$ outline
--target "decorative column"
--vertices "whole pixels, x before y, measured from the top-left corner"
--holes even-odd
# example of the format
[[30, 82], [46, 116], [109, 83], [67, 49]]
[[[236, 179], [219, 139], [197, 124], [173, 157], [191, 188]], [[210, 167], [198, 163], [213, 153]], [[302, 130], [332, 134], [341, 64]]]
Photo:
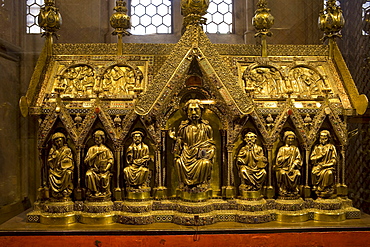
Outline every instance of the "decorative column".
[[324, 10], [320, 12], [319, 17], [319, 28], [324, 32], [324, 36], [322, 39], [323, 43], [326, 39], [329, 39], [329, 57], [333, 57], [333, 51], [335, 43], [335, 38], [340, 37], [342, 37], [340, 33], [340, 32], [343, 27], [345, 23], [344, 16], [343, 18], [341, 7], [336, 5], [336, 0], [328, 0], [326, 4], [326, 6]]
[[311, 148], [312, 146], [307, 144], [305, 146], [304, 144], [305, 154], [305, 163], [306, 167], [305, 186], [304, 184], [302, 196], [304, 197], [304, 199], [310, 198], [311, 194], [311, 189], [309, 185], [309, 174], [310, 172], [309, 167]]
[[231, 182], [232, 178], [233, 158], [233, 150], [235, 145], [233, 144], [228, 144], [226, 145], [227, 151], [227, 169], [226, 182], [226, 186], [223, 186], [222, 189], [222, 196], [227, 199], [235, 198], [236, 196], [236, 191], [235, 186], [232, 186]]
[[75, 189], [74, 190], [74, 197], [76, 201], [82, 201], [84, 192], [82, 188], [81, 187], [81, 152], [82, 148], [79, 144], [76, 148], [76, 160], [75, 158], [76, 163], [76, 167], [77, 181], [77, 185]]
[[341, 151], [342, 161], [341, 159], [340, 166], [341, 166], [340, 173], [338, 170], [338, 174], [337, 195], [343, 198], [347, 198], [348, 194], [348, 189], [346, 184], [345, 183], [345, 169], [346, 161], [345, 157], [346, 153], [346, 145], [342, 145], [341, 147]]
[[45, 152], [45, 147], [40, 147], [39, 150], [39, 160], [41, 168], [41, 177], [40, 186], [38, 190], [37, 201], [37, 202], [41, 202], [45, 201], [48, 197], [48, 192], [47, 194], [48, 189], [47, 184], [47, 164], [46, 159], [47, 159], [44, 154]]
[[119, 145], [115, 146], [115, 151], [114, 151], [116, 163], [116, 177], [114, 193], [114, 197], [115, 201], [122, 201], [122, 191], [120, 187], [120, 179], [121, 163], [121, 159], [123, 150], [123, 146]]
[[155, 152], [155, 175], [156, 173], [155, 179], [155, 183], [156, 187], [153, 190], [153, 197], [156, 199], [165, 199], [167, 196], [167, 189], [164, 185], [165, 179], [165, 170], [166, 169], [162, 168], [162, 164], [165, 163], [165, 155], [161, 155], [166, 153], [166, 139], [167, 131], [162, 129], [161, 134], [161, 143], [159, 143]]
[[275, 193], [275, 191], [272, 185], [273, 167], [273, 161], [272, 152], [273, 144], [266, 144], [265, 146], [267, 150], [268, 156], [268, 184], [266, 189], [265, 190], [266, 197], [269, 199], [271, 199], [274, 197]]
[[272, 37], [272, 32], [268, 30], [271, 28], [274, 23], [274, 17], [270, 14], [270, 10], [267, 6], [267, 0], [260, 0], [257, 4], [257, 9], [253, 18], [252, 19], [252, 24], [255, 28], [257, 32], [254, 37], [261, 37], [261, 53], [262, 57], [267, 57], [267, 45], [266, 36]]
[[112, 33], [113, 35], [117, 35], [118, 36], [117, 47], [117, 55], [122, 55], [123, 53], [123, 48], [122, 37], [132, 35], [125, 29], [129, 29], [131, 27], [130, 18], [127, 14], [127, 10], [126, 3], [121, 0], [117, 0], [116, 3], [116, 7], [114, 7], [115, 13], [114, 12], [110, 18], [110, 22], [111, 26], [115, 29]]

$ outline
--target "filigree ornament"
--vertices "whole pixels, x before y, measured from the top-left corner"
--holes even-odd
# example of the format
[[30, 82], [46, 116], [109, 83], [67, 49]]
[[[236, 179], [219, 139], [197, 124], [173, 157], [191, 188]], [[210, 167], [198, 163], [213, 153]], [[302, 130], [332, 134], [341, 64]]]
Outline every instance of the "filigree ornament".
[[272, 36], [272, 32], [268, 30], [273, 26], [274, 22], [274, 17], [271, 15], [270, 10], [267, 6], [267, 0], [260, 0], [257, 4], [258, 9], [255, 11], [255, 15], [252, 19], [252, 25], [256, 28], [257, 32], [255, 36], [257, 37], [263, 35]]
[[342, 12], [341, 7], [336, 5], [336, 0], [328, 0], [326, 4], [326, 8], [322, 11], [320, 12], [319, 19], [319, 28], [324, 32], [324, 36], [322, 39], [323, 41], [328, 38], [330, 38], [341, 37], [341, 36], [340, 32], [343, 27], [345, 23], [345, 21]]
[[114, 7], [115, 13], [114, 12], [110, 18], [110, 24], [115, 30], [111, 33], [114, 35], [119, 35], [117, 34], [126, 35], [131, 35], [131, 33], [126, 30], [130, 28], [131, 27], [130, 18], [127, 14], [127, 10], [126, 3], [121, 0], [117, 0], [116, 3], [116, 7]]
[[55, 0], [46, 0], [45, 2], [45, 6], [40, 9], [40, 12], [38, 16], [38, 25], [46, 32], [42, 35], [49, 34], [54, 34], [55, 36], [55, 32], [59, 30], [62, 23], [62, 19], [58, 8], [55, 7]]
[[185, 27], [189, 25], [202, 25], [206, 24], [206, 18], [202, 17], [207, 13], [207, 11], [209, 4], [209, 0], [182, 0], [181, 3], [181, 13], [184, 17], [184, 21], [183, 26]]

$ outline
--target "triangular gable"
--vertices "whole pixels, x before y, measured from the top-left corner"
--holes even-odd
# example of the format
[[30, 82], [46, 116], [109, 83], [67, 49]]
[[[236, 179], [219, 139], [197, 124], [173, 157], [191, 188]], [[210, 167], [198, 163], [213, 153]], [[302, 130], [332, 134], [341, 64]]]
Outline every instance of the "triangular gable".
[[240, 92], [242, 91], [237, 82], [233, 80], [234, 77], [213, 45], [200, 26], [189, 26], [186, 31], [169, 56], [155, 77], [147, 92], [137, 101], [135, 111], [141, 115], [145, 115], [152, 111], [158, 111], [164, 104], [167, 98], [170, 97], [172, 91], [181, 84], [185, 83], [185, 76], [190, 66], [193, 59], [197, 59], [198, 63], [208, 80], [219, 93], [228, 106], [235, 109], [241, 115], [246, 114], [251, 110], [252, 104], [250, 99]]

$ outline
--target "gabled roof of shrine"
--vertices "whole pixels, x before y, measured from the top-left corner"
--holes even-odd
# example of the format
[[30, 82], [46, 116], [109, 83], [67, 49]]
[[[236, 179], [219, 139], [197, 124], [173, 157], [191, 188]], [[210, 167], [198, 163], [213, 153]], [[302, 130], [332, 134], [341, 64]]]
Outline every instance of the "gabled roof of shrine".
[[190, 25], [185, 32], [180, 40], [175, 46], [149, 86], [147, 93], [141, 96], [135, 105], [135, 111], [141, 115], [146, 115], [151, 111], [160, 109], [167, 100], [173, 94], [169, 93], [174, 90], [179, 90], [178, 84], [184, 84], [191, 62], [195, 59], [202, 71], [203, 75], [211, 85], [211, 90], [218, 91], [226, 104], [230, 107], [239, 112], [240, 115], [246, 114], [251, 110], [252, 104], [251, 100], [242, 93], [240, 88], [228, 66], [213, 45], [200, 26], [196, 25]]
[[[123, 55], [117, 55], [117, 44], [54, 44], [52, 55], [48, 54], [46, 45], [40, 56], [34, 71], [26, 96], [21, 99], [20, 103], [23, 116], [27, 114], [30, 107], [32, 115], [41, 113], [40, 108], [48, 107], [46, 103], [55, 92], [58, 76], [72, 66], [85, 65], [97, 70], [95, 72], [99, 81], [107, 68], [115, 65], [127, 66], [136, 71], [138, 67], [146, 68], [145, 75], [145, 88], [133, 105], [136, 113], [140, 115], [153, 114], [163, 107], [176, 90], [180, 91], [185, 81], [191, 62], [196, 60], [210, 89], [217, 93], [218, 97], [236, 114], [243, 115], [250, 113], [254, 103], [251, 98], [259, 102], [270, 101], [269, 95], [277, 94], [271, 98], [278, 100], [284, 92], [280, 92], [280, 96], [275, 91], [285, 86], [278, 85], [274, 92], [268, 92], [260, 84], [261, 92], [247, 93], [246, 88], [248, 83], [256, 83], [252, 77], [256, 75], [265, 77], [258, 83], [265, 83], [264, 80], [272, 80], [281, 84], [286, 81], [296, 73], [302, 73], [301, 79], [290, 79], [294, 81], [306, 80], [308, 91], [311, 86], [304, 77], [308, 74], [317, 74], [315, 79], [329, 89], [332, 102], [339, 102], [341, 107], [346, 110], [355, 110], [355, 112], [347, 111], [345, 115], [362, 114], [367, 110], [368, 101], [365, 95], [360, 95], [338, 48], [335, 44], [333, 56], [329, 58], [327, 45], [268, 45], [268, 57], [261, 57], [261, 46], [253, 45], [231, 44], [213, 44], [199, 25], [189, 25], [177, 44], [123, 44]], [[144, 59], [135, 64], [131, 61], [137, 56], [153, 56], [161, 59], [153, 59], [145, 64]], [[312, 97], [305, 96], [309, 101], [322, 99], [326, 95], [320, 91]], [[296, 101], [305, 100], [300, 93], [296, 93]], [[88, 101], [97, 95], [84, 99], [75, 99]], [[111, 99], [115, 98], [114, 94]]]

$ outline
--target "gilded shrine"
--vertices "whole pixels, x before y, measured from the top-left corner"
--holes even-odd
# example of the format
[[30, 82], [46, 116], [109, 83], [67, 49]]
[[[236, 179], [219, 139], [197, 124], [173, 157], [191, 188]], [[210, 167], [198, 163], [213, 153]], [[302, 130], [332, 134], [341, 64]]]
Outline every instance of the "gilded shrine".
[[347, 187], [345, 183], [347, 161], [345, 155], [348, 143], [347, 117], [364, 113], [368, 103], [366, 96], [359, 94], [335, 42], [339, 30], [332, 28], [327, 20], [331, 16], [343, 26], [340, 9], [330, 0], [320, 18], [320, 27], [329, 41], [327, 45], [267, 45], [267, 37], [271, 36], [269, 29], [274, 21], [266, 1], [260, 0], [253, 22], [262, 45], [213, 44], [202, 29], [208, 1], [182, 1], [181, 7], [184, 18], [183, 36], [176, 44], [123, 43], [124, 36], [129, 35], [130, 20], [124, 1], [118, 1], [110, 21], [118, 40], [117, 44], [88, 44], [53, 43], [53, 37], [60, 26], [60, 15], [53, 0], [49, 0], [39, 15], [40, 26], [45, 30], [46, 43], [38, 61], [26, 95], [21, 98], [20, 107], [24, 116], [30, 115], [39, 118], [38, 145], [41, 178], [37, 201], [27, 217], [29, 222], [52, 224], [82, 223], [87, 224], [147, 224], [165, 222], [186, 225], [205, 225], [225, 221], [248, 223], [262, 223], [271, 221], [300, 222], [309, 220], [324, 221], [340, 221], [361, 217], [360, 211], [352, 206], [352, 202], [347, 196]]

